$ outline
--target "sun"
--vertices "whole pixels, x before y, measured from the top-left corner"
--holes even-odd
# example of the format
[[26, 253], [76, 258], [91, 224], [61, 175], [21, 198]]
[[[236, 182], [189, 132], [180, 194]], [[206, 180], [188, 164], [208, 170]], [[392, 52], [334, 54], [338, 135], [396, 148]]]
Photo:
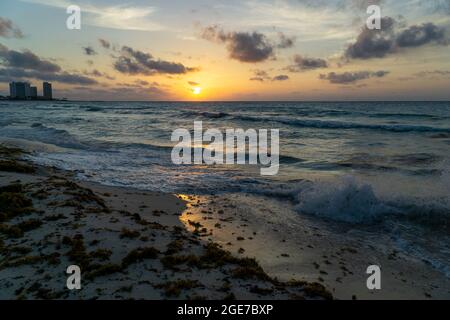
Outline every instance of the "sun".
[[196, 87], [192, 89], [193, 94], [196, 95], [197, 95], [201, 94], [202, 90], [200, 87]]

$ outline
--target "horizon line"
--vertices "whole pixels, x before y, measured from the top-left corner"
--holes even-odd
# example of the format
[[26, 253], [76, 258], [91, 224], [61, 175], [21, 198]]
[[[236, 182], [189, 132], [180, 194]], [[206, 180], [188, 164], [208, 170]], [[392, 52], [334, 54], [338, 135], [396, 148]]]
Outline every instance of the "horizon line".
[[[53, 100], [47, 100], [54, 102], [125, 102], [148, 103], [214, 103], [220, 102], [223, 103], [278, 103], [276, 102], [285, 103], [299, 103], [322, 102], [327, 103], [350, 102], [368, 103], [385, 102], [449, 102], [450, 104], [450, 100], [93, 100], [73, 99], [61, 100], [65, 98], [57, 98]], [[32, 102], [41, 101], [39, 100], [3, 100], [6, 101], [13, 101], [22, 102], [27, 101]]]

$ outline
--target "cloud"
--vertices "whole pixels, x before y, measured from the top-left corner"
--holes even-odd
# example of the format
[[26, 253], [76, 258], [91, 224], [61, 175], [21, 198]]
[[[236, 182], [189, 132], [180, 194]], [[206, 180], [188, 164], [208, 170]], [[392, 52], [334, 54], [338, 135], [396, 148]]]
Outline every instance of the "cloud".
[[272, 78], [272, 81], [285, 81], [289, 79], [289, 76], [285, 75], [277, 75], [279, 76], [274, 76], [276, 77]]
[[104, 88], [98, 88], [84, 85], [67, 89], [61, 89], [57, 91], [61, 96], [65, 96], [71, 99], [92, 100], [93, 98], [97, 100], [126, 101], [134, 101], [157, 100], [159, 101], [173, 98], [170, 93], [164, 89], [152, 84], [146, 86], [142, 86], [137, 84], [132, 83], [130, 84], [118, 84], [117, 86]]
[[226, 44], [226, 45], [230, 58], [241, 62], [252, 63], [261, 62], [273, 57], [274, 57], [274, 45], [270, 43], [266, 36], [257, 32], [247, 33], [249, 32], [225, 32], [217, 26], [210, 26], [202, 29], [201, 37], [209, 41]]
[[196, 82], [192, 81], [188, 81], [188, 84], [192, 86], [199, 86], [200, 84]]
[[107, 40], [100, 38], [98, 40], [101, 46], [106, 49], [110, 49], [111, 47], [111, 43]]
[[[76, 3], [82, 9], [83, 17], [83, 23], [89, 25], [111, 29], [149, 31], [158, 31], [164, 29], [162, 26], [152, 21], [152, 17], [157, 11], [157, 7], [147, 6], [138, 6], [125, 4], [115, 5], [100, 4], [98, 3], [94, 4], [94, 1], [81, 0]], [[65, 11], [67, 7], [74, 4], [72, 0], [20, 0], [23, 2], [36, 4], [59, 8]]]
[[180, 63], [166, 61], [159, 59], [155, 59], [151, 54], [140, 51], [124, 45], [121, 50], [121, 54], [114, 63], [114, 68], [121, 73], [133, 75], [140, 74], [147, 75], [158, 74], [185, 74], [191, 72], [198, 71], [198, 68], [187, 67]]
[[155, 82], [149, 83], [149, 82], [145, 80], [138, 79], [131, 83], [130, 82], [124, 83], [117, 83], [117, 86], [133, 88], [145, 88], [150, 86], [155, 87], [159, 87], [160, 85], [159, 83]]
[[249, 79], [251, 81], [261, 81], [259, 82], [269, 81], [271, 80], [271, 76], [269, 75], [267, 71], [263, 70], [262, 70], [257, 69], [253, 71], [254, 76]]
[[0, 68], [0, 75], [4, 81], [10, 81], [18, 78], [23, 79], [37, 79], [47, 81], [56, 81], [69, 84], [76, 84], [89, 85], [96, 84], [97, 81], [88, 77], [81, 75], [67, 72], [62, 70], [60, 66], [52, 62], [43, 59], [27, 49], [22, 52], [11, 50], [0, 43], [0, 65], [4, 68]]
[[402, 30], [396, 30], [397, 23], [393, 18], [387, 17], [383, 17], [381, 21], [381, 30], [370, 30], [366, 27], [363, 27], [355, 42], [349, 45], [345, 51], [344, 56], [349, 59], [361, 59], [382, 58], [390, 54], [396, 53], [405, 48], [411, 48], [423, 46], [428, 44], [447, 45], [448, 41], [446, 34], [445, 29], [432, 23], [426, 23], [419, 25], [414, 25]]
[[450, 70], [433, 70], [429, 71], [422, 71], [414, 74], [414, 76], [420, 78], [429, 77], [433, 78], [434, 77], [450, 77]]
[[412, 26], [398, 34], [396, 41], [399, 47], [417, 47], [428, 44], [434, 42], [438, 44], [445, 45], [449, 43], [445, 36], [445, 30], [442, 28], [437, 26], [432, 23], [425, 23], [421, 25], [416, 25]]
[[270, 81], [285, 81], [289, 79], [289, 76], [285, 75], [278, 75], [274, 77], [270, 76], [266, 71], [256, 69], [258, 70], [254, 70], [254, 76], [249, 79], [251, 81], [257, 81], [261, 82]]
[[395, 43], [394, 28], [395, 20], [389, 17], [383, 17], [381, 21], [381, 30], [371, 30], [366, 27], [364, 27], [354, 43], [348, 46], [345, 52], [345, 58], [360, 59], [381, 58], [395, 51]]
[[111, 76], [106, 73], [104, 73], [96, 69], [95, 69], [91, 71], [84, 71], [83, 74], [89, 76], [99, 77], [103, 77], [109, 80], [115, 80], [115, 78]]
[[74, 74], [69, 73], [64, 71], [59, 73], [49, 73], [41, 72], [33, 70], [26, 70], [18, 68], [0, 68], [0, 76], [8, 82], [17, 78], [24, 79], [36, 79], [46, 81], [55, 81], [68, 84], [91, 85], [99, 83], [95, 80], [82, 75]]
[[339, 73], [331, 72], [327, 74], [320, 74], [319, 78], [323, 80], [327, 80], [333, 84], [353, 84], [359, 81], [364, 80], [371, 78], [380, 78], [385, 76], [390, 73], [387, 71], [378, 71], [374, 72], [368, 71], [359, 71], [357, 72], [349, 72]]
[[323, 68], [327, 68], [329, 63], [325, 60], [320, 58], [314, 58], [306, 57], [299, 55], [295, 55], [294, 58], [294, 64], [287, 67], [287, 69], [291, 72], [299, 72], [317, 69]]
[[256, 76], [263, 77], [269, 77], [268, 73], [267, 72], [267, 71], [262, 70], [258, 70], [258, 69], [254, 71], [254, 73]]
[[[142, 86], [148, 86], [149, 84], [149, 82], [147, 81], [138, 79], [138, 80], [135, 81], [135, 84]], [[156, 85], [156, 83], [153, 84]]]
[[43, 72], [57, 72], [61, 71], [61, 67], [56, 64], [46, 60], [40, 58], [29, 50], [26, 50], [22, 52], [17, 51], [8, 49], [5, 45], [0, 44], [0, 63], [8, 67], [28, 69]]
[[280, 32], [278, 33], [279, 41], [277, 47], [281, 49], [285, 49], [293, 47], [295, 43], [296, 38], [294, 37], [289, 37], [284, 34]]
[[90, 46], [86, 46], [88, 47], [83, 47], [84, 54], [92, 56], [90, 55], [97, 55], [97, 52]]
[[260, 77], [252, 77], [248, 80], [253, 81], [257, 81], [264, 82], [265, 80], [264, 78]]
[[23, 38], [23, 34], [21, 30], [16, 26], [14, 24], [11, 20], [4, 18], [0, 17], [0, 37], [11, 38]]

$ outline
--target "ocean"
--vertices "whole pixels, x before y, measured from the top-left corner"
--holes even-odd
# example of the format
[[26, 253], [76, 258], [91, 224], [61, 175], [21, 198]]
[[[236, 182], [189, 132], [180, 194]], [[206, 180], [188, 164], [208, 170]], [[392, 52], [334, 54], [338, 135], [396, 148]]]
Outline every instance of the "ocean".
[[[26, 141], [36, 151], [27, 157], [38, 163], [76, 171], [78, 178], [110, 185], [176, 193], [204, 195], [247, 195], [263, 197], [265, 201], [281, 202], [299, 215], [311, 217], [335, 225], [351, 226], [355, 230], [373, 230], [393, 239], [397, 250], [402, 250], [424, 260], [450, 278], [450, 102], [168, 102], [18, 102], [0, 101], [0, 137], [4, 140]], [[203, 121], [203, 128], [280, 129], [280, 170], [276, 176], [260, 176], [259, 166], [241, 165], [173, 165], [170, 156], [174, 143], [170, 139], [173, 130], [177, 128], [193, 129], [194, 121]]]

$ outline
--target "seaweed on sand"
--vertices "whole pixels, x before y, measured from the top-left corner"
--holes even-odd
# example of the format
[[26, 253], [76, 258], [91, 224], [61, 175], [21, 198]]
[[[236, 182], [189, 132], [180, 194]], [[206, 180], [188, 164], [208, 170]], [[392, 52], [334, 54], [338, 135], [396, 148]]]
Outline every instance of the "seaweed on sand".
[[9, 220], [19, 215], [33, 211], [32, 205], [32, 201], [25, 196], [22, 185], [18, 184], [12, 184], [14, 185], [5, 186], [0, 188], [0, 222], [4, 222]]
[[165, 293], [166, 296], [171, 297], [179, 297], [179, 294], [180, 296], [182, 290], [187, 290], [195, 288], [200, 287], [202, 286], [200, 282], [196, 280], [183, 279], [183, 280], [170, 281], [162, 284], [153, 285], [156, 288], [164, 289]]

